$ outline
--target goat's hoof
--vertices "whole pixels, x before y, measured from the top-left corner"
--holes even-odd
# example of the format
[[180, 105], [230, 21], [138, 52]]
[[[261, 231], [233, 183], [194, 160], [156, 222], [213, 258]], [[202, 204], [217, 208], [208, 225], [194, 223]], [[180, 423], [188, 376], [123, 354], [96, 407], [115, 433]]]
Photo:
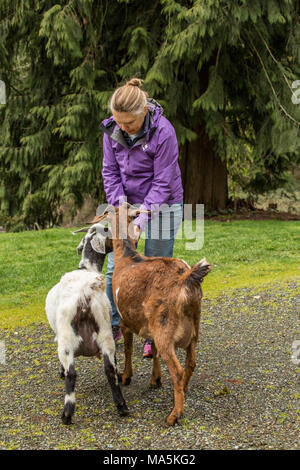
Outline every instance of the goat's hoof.
[[122, 384], [126, 386], [130, 385], [131, 381], [131, 377], [125, 377], [127, 378], [122, 378]]
[[158, 388], [162, 387], [162, 385], [161, 378], [159, 377], [154, 381], [156, 382], [151, 382], [150, 385], [150, 387], [154, 389], [158, 389]]
[[171, 411], [171, 413], [166, 419], [166, 421], [167, 425], [172, 426], [174, 426], [178, 421], [179, 417], [175, 414], [174, 415]]
[[129, 411], [127, 407], [126, 403], [121, 404], [117, 405], [117, 409], [120, 416], [127, 416], [129, 415]]
[[64, 425], [71, 425], [72, 423], [72, 417], [70, 416], [66, 416], [64, 412], [63, 412], [61, 416], [62, 421]]
[[121, 383], [123, 385], [130, 385], [131, 381], [131, 377], [129, 377], [123, 378], [123, 375], [118, 373], [117, 375], [118, 379], [118, 383]]

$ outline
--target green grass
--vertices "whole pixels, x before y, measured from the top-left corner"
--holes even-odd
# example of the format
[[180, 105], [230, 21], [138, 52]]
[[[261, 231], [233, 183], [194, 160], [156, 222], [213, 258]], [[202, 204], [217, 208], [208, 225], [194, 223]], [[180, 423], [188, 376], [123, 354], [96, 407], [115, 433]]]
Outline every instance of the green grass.
[[[212, 271], [204, 281], [203, 288], [205, 296], [209, 298], [215, 297], [224, 292], [231, 293], [235, 288], [252, 287], [259, 288], [269, 283], [273, 284], [279, 281], [289, 281], [300, 277], [300, 222], [294, 221], [246, 221], [223, 222], [205, 221], [204, 244], [201, 250], [186, 250], [186, 240], [176, 240], [174, 256], [181, 258], [191, 265], [204, 257], [213, 265]], [[76, 268], [79, 261], [76, 248], [82, 237], [82, 233], [71, 235], [71, 229], [59, 229], [15, 233], [0, 233], [0, 328], [12, 328], [37, 322], [45, 322], [44, 303], [48, 290], [60, 279], [61, 275]], [[140, 240], [139, 251], [143, 250], [144, 240]]]

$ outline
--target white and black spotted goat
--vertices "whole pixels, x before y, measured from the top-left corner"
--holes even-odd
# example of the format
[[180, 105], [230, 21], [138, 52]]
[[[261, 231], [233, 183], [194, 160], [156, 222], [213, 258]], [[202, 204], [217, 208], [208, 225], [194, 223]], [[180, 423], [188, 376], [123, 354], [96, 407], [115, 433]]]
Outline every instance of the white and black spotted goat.
[[77, 252], [82, 255], [78, 269], [65, 274], [61, 279], [49, 292], [46, 299], [46, 314], [51, 327], [56, 335], [56, 340], [58, 344], [58, 355], [61, 366], [61, 376], [65, 378], [66, 395], [62, 418], [63, 424], [71, 424], [75, 408], [75, 389], [76, 373], [74, 365], [74, 357], [81, 356], [103, 356], [105, 373], [112, 390], [112, 395], [118, 411], [121, 416], [128, 415], [128, 410], [118, 382], [115, 351], [115, 344], [112, 333], [111, 324], [111, 306], [105, 291], [105, 278], [101, 272], [104, 262], [106, 253], [112, 251], [112, 242], [106, 228], [98, 223], [87, 229], [81, 229], [87, 233], [77, 248]]

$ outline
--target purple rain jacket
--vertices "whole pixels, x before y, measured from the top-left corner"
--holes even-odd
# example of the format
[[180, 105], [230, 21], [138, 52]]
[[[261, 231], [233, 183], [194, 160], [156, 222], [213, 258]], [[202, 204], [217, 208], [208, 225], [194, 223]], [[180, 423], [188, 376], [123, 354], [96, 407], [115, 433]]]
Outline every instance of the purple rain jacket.
[[[150, 210], [152, 205], [173, 204], [183, 202], [183, 192], [180, 169], [178, 162], [178, 145], [175, 131], [172, 125], [163, 115], [163, 109], [154, 99], [148, 99], [148, 109], [150, 116], [149, 130], [131, 147], [128, 146], [120, 128], [111, 117], [103, 121], [100, 127], [104, 133], [103, 144], [103, 165], [102, 174], [105, 193], [109, 204], [116, 206], [127, 197], [127, 201], [131, 204], [141, 204], [141, 208]], [[143, 231], [148, 219], [147, 214], [142, 213], [135, 221]]]

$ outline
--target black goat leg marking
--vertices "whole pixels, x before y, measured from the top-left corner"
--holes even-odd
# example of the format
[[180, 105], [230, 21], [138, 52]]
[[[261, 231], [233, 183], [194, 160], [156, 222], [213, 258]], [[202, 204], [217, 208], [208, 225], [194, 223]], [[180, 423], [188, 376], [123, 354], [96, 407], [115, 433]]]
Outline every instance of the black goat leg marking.
[[63, 366], [61, 364], [60, 374], [60, 378], [64, 379], [65, 377], [65, 370]]
[[117, 375], [118, 383], [122, 383], [122, 375], [123, 374], [119, 373], [117, 365], [117, 357], [116, 352], [114, 356], [115, 361], [116, 373]]
[[61, 418], [64, 424], [68, 425], [72, 424], [72, 417], [74, 413], [75, 409], [75, 389], [76, 377], [77, 375], [73, 364], [71, 364], [67, 373], [65, 377], [65, 390], [66, 392], [64, 409]]
[[122, 384], [122, 372], [121, 374], [118, 370], [117, 363], [117, 357], [116, 352], [114, 357], [115, 359], [115, 365], [116, 371], [118, 382], [118, 383]]
[[118, 382], [118, 378], [116, 369], [110, 361], [108, 355], [104, 354], [104, 363], [105, 373], [112, 391], [113, 399], [116, 405], [118, 412], [121, 416], [128, 416], [129, 412], [120, 387]]

